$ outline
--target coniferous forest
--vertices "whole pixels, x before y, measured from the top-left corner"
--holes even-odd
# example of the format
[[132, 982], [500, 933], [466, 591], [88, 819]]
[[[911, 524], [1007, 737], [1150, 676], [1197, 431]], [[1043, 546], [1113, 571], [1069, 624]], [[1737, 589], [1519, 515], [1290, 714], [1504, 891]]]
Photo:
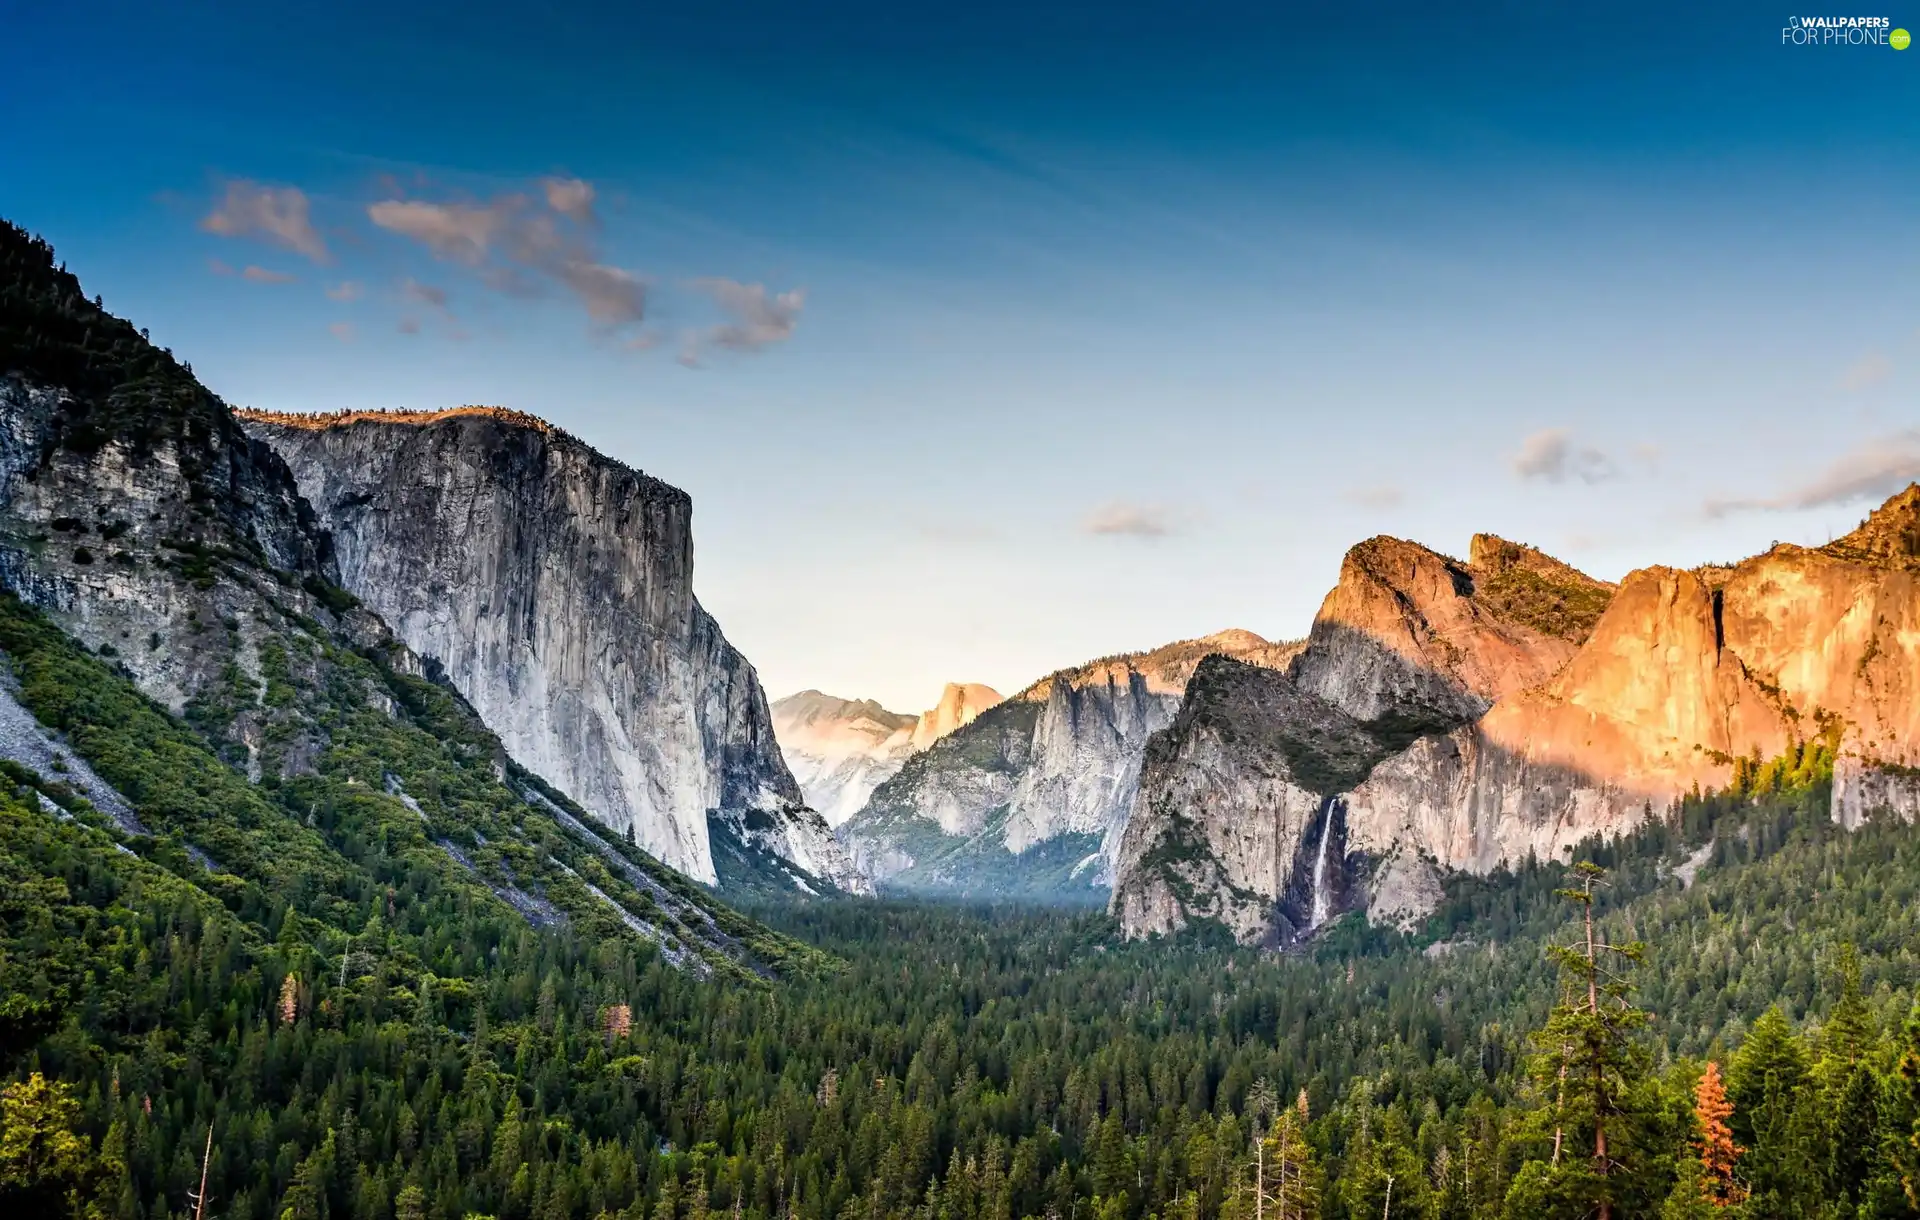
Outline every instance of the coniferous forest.
[[[312, 895], [253, 900], [225, 889], [163, 834], [134, 845], [60, 778], [11, 766], [0, 802], [4, 1098], [0, 1183], [5, 1214], [153, 1219], [195, 1215], [265, 1218], [885, 1217], [1888, 1217], [1920, 1215], [1920, 1015], [1914, 1015], [1920, 837], [1900, 823], [1841, 833], [1826, 818], [1830, 756], [1818, 746], [1741, 772], [1737, 790], [1690, 800], [1678, 821], [1581, 852], [1581, 866], [1537, 865], [1457, 884], [1427, 927], [1410, 936], [1343, 919], [1298, 953], [1261, 955], [1200, 932], [1170, 943], [1124, 943], [1101, 914], [866, 901], [760, 907], [769, 943], [806, 942], [782, 970], [700, 977], [631, 942], [502, 923], [490, 910], [450, 898], [393, 836], [341, 801], [311, 819], [318, 840], [383, 879], [320, 921]], [[190, 737], [139, 733], [125, 680], [11, 602], [4, 645], [25, 700], [156, 811], [196, 776]]]

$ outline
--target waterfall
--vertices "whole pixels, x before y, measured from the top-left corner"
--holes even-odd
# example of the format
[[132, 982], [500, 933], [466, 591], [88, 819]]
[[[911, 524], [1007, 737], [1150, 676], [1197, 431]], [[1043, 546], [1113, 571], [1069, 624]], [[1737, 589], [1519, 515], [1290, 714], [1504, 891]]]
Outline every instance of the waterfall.
[[1328, 918], [1330, 904], [1325, 885], [1325, 871], [1328, 845], [1332, 831], [1332, 819], [1336, 803], [1335, 798], [1328, 797], [1324, 803], [1321, 833], [1312, 878], [1312, 897], [1309, 930], [1317, 928]]

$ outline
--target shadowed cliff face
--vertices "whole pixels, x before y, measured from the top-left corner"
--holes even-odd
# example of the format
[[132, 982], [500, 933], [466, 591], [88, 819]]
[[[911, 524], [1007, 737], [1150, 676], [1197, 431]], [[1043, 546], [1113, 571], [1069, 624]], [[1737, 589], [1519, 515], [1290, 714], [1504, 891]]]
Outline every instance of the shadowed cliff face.
[[364, 415], [316, 426], [255, 414], [247, 425], [285, 457], [305, 494], [332, 532], [342, 584], [382, 615], [414, 650], [435, 661], [520, 763], [571, 794], [589, 811], [687, 875], [712, 883], [716, 877], [708, 814], [752, 845], [845, 889], [863, 884], [817, 814], [808, 809], [775, 744], [769, 710], [755, 674], [692, 595], [691, 505], [685, 493], [629, 469], [526, 417], [476, 410], [419, 417]]
[[[1360, 901], [1363, 883], [1372, 886], [1376, 909], [1412, 910], [1432, 900], [1435, 886], [1410, 833], [1384, 821], [1405, 815], [1388, 801], [1360, 799], [1374, 767], [1414, 744], [1472, 723], [1503, 698], [1542, 684], [1569, 664], [1614, 590], [1528, 547], [1481, 534], [1467, 565], [1397, 538], [1374, 538], [1353, 548], [1343, 562], [1339, 583], [1324, 601], [1307, 643], [1283, 675], [1206, 664], [1188, 687], [1179, 715], [1150, 745], [1116, 860], [1113, 908], [1131, 935], [1173, 931], [1195, 917], [1220, 919], [1243, 940], [1285, 943], [1311, 930], [1314, 910], [1336, 912]], [[1338, 848], [1325, 865], [1319, 859], [1322, 838]]]
[[[1148, 737], [1172, 721], [1189, 678], [1205, 657], [1217, 653], [1240, 656], [1260, 665], [1284, 665], [1300, 646], [1271, 643], [1248, 631], [1231, 630], [1141, 653], [1109, 657], [1049, 675], [911, 760], [874, 792], [865, 808], [840, 831], [858, 858], [897, 885], [942, 891], [960, 887], [976, 893], [977, 877], [928, 876], [924, 864], [953, 857], [959, 839], [985, 839], [964, 867], [1002, 870], [1024, 887], [1041, 885], [1023, 874], [1039, 870], [1076, 894], [1108, 886], [1126, 812], [1132, 806]], [[1077, 844], [1078, 854], [1062, 869], [1051, 846]]]
[[[1118, 847], [1112, 907], [1130, 936], [1173, 932], [1195, 918], [1217, 919], [1245, 943], [1287, 944], [1310, 930], [1312, 869], [1321, 836], [1332, 830], [1336, 845], [1344, 831], [1330, 820], [1329, 794], [1351, 787], [1387, 750], [1364, 723], [1301, 687], [1285, 673], [1216, 656], [1201, 662], [1173, 725], [1153, 735], [1146, 747], [1139, 790]], [[1332, 911], [1346, 906], [1345, 846], [1333, 852], [1333, 876], [1341, 894]]]

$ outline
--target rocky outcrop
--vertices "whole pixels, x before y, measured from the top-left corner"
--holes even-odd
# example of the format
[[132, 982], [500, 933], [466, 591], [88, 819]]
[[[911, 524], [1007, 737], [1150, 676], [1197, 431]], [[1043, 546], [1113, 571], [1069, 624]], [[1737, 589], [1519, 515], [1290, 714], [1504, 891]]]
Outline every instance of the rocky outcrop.
[[310, 418], [247, 413], [247, 427], [282, 456], [332, 536], [341, 582], [462, 693], [519, 763], [570, 794], [598, 820], [632, 834], [638, 845], [697, 880], [717, 881], [712, 833], [730, 834], [836, 887], [863, 891], [864, 882], [819, 815], [808, 808], [776, 745], [769, 711], [755, 673], [693, 596], [690, 498], [673, 487], [625, 467], [532, 417], [486, 408], [430, 413], [356, 413]]
[[1344, 558], [1338, 583], [1322, 604], [1292, 675], [1301, 687], [1360, 720], [1388, 722], [1401, 731], [1416, 732], [1455, 725], [1481, 715], [1498, 697], [1537, 685], [1568, 662], [1610, 596], [1612, 588], [1528, 547], [1486, 535], [1475, 536], [1467, 565], [1413, 543], [1380, 536], [1353, 547]]
[[[1345, 887], [1346, 829], [1332, 794], [1356, 782], [1386, 750], [1361, 721], [1304, 689], [1286, 673], [1218, 656], [1201, 662], [1173, 725], [1153, 735], [1146, 748], [1138, 794], [1117, 850], [1112, 908], [1131, 936], [1173, 932], [1194, 919], [1217, 919], [1245, 943], [1289, 943], [1352, 901]], [[1326, 858], [1334, 862], [1335, 891], [1326, 887]]]
[[1364, 783], [1382, 762], [1472, 724], [1502, 699], [1526, 691], [1567, 667], [1613, 597], [1612, 588], [1528, 547], [1480, 534], [1466, 564], [1397, 538], [1373, 538], [1354, 547], [1343, 561], [1339, 583], [1323, 602], [1305, 646], [1283, 673], [1215, 670], [1189, 684], [1178, 718], [1153, 741], [1115, 862], [1114, 910], [1132, 936], [1173, 931], [1195, 917], [1220, 920], [1245, 941], [1283, 943], [1310, 932], [1329, 915], [1364, 902], [1371, 887], [1375, 910], [1407, 913], [1432, 898], [1434, 865], [1419, 834], [1400, 825], [1428, 793], [1462, 781], [1442, 769], [1416, 769], [1427, 788], [1420, 794]]
[[860, 810], [878, 785], [897, 773], [908, 757], [928, 749], [941, 738], [974, 721], [980, 713], [1002, 701], [991, 687], [975, 683], [948, 683], [936, 705], [917, 717], [890, 712], [871, 700], [847, 700], [809, 690], [775, 701], [772, 707], [773, 728], [783, 754], [810, 807], [818, 810], [831, 826], [839, 826]]
[[[1743, 759], [1756, 764], [1818, 739], [1835, 752], [1831, 813], [1848, 828], [1879, 812], [1912, 820], [1920, 811], [1920, 487], [1887, 502], [1854, 532], [1819, 549], [1784, 545], [1730, 567], [1634, 571], [1614, 592], [1514, 543], [1476, 537], [1473, 562], [1459, 566], [1412, 545], [1374, 540], [1354, 549], [1292, 676], [1299, 687], [1356, 717], [1384, 751], [1358, 784], [1304, 784], [1335, 803], [1349, 867], [1375, 917], [1411, 918], [1429, 909], [1445, 871], [1481, 872], [1528, 857], [1560, 858], [1579, 841], [1668, 814], [1688, 791], [1728, 786]], [[1239, 726], [1230, 759], [1204, 758], [1207, 741], [1155, 743], [1167, 769], [1150, 768], [1126, 834], [1129, 841], [1188, 834], [1177, 820], [1267, 823], [1304, 802], [1235, 777], [1262, 754], [1255, 742], [1283, 730], [1268, 719], [1321, 715], [1294, 707], [1215, 709]], [[1151, 846], [1125, 856], [1114, 906], [1136, 935], [1172, 929], [1189, 917], [1221, 918], [1248, 940], [1285, 925], [1285, 889], [1266, 883], [1278, 860], [1243, 869], [1230, 854], [1184, 872], [1220, 878], [1182, 902], [1177, 889], [1131, 872], [1155, 863]], [[1213, 791], [1182, 770], [1184, 758], [1221, 780]], [[1200, 832], [1196, 841], [1230, 843], [1232, 825]], [[1424, 719], [1428, 727], [1406, 743], [1399, 734]], [[1205, 724], [1204, 708], [1175, 726]], [[1208, 688], [1196, 683], [1188, 700], [1207, 698]]]
[[983, 712], [1001, 702], [1003, 697], [991, 687], [977, 683], [947, 683], [934, 707], [921, 713], [912, 727], [908, 742], [914, 752], [924, 751], [942, 738], [970, 724]]
[[[456, 905], [484, 922], [517, 915], [540, 927], [564, 920], [578, 934], [651, 943], [670, 966], [743, 978], [798, 966], [807, 950], [744, 919], [697, 885], [604, 830], [585, 830], [569, 797], [518, 768], [466, 703], [428, 675], [433, 668], [342, 587], [331, 541], [284, 462], [170, 354], [87, 295], [45, 244], [0, 220], [0, 585], [39, 612], [6, 611], [11, 656], [0, 659], [0, 754], [80, 792], [131, 837], [166, 836], [210, 876], [181, 876], [220, 900], [266, 911], [292, 902], [302, 939], [360, 932], [366, 900], [384, 889], [401, 923], [431, 920]], [[208, 770], [209, 750], [249, 778], [252, 788]], [[173, 719], [144, 716], [129, 686], [175, 714]]]
[[[1299, 645], [1273, 644], [1250, 632], [1233, 630], [1144, 652], [1104, 658], [1046, 676], [909, 762], [875, 790], [866, 807], [840, 831], [857, 857], [899, 888], [981, 892], [980, 870], [1005, 872], [1004, 883], [1031, 894], [1039, 873], [1075, 893], [1109, 886], [1120, 832], [1138, 785], [1142, 755], [1151, 734], [1172, 721], [1189, 678], [1205, 657], [1218, 653], [1273, 667], [1290, 661]], [[962, 839], [973, 844], [961, 862], [953, 858]]]

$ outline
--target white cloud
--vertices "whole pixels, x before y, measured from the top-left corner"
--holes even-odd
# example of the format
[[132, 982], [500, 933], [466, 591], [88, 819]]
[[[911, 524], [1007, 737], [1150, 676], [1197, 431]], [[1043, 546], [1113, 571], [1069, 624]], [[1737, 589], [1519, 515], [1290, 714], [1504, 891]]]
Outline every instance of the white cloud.
[[445, 289], [408, 278], [401, 282], [400, 289], [402, 297], [408, 301], [429, 306], [443, 313], [448, 313], [448, 295]]
[[1920, 429], [1909, 429], [1867, 441], [1838, 459], [1810, 481], [1772, 497], [1709, 500], [1704, 506], [1705, 515], [1716, 518], [1743, 511], [1793, 511], [1888, 498], [1920, 478]]
[[[538, 296], [541, 277], [572, 292], [596, 325], [614, 329], [644, 320], [647, 286], [640, 276], [601, 260], [589, 231], [597, 226], [592, 185], [581, 180], [550, 178], [541, 183], [546, 212], [525, 194], [504, 194], [484, 204], [393, 199], [371, 204], [367, 215], [376, 226], [424, 244], [437, 259], [474, 269], [485, 286], [509, 296]], [[572, 222], [570, 232], [555, 222], [560, 217]]]
[[331, 256], [324, 241], [311, 221], [309, 198], [298, 188], [265, 186], [246, 180], [236, 180], [226, 183], [224, 197], [200, 223], [201, 230], [225, 237], [253, 237], [301, 254], [318, 263], [331, 262]]
[[620, 268], [591, 261], [569, 259], [562, 262], [551, 272], [577, 295], [593, 321], [611, 327], [640, 322], [645, 314], [646, 286], [638, 277]]
[[290, 274], [274, 271], [255, 265], [247, 265], [241, 273], [242, 277], [251, 282], [276, 284], [293, 282], [298, 278]]
[[697, 365], [699, 347], [710, 345], [738, 352], [755, 352], [792, 337], [805, 301], [803, 288], [772, 295], [763, 283], [748, 284], [720, 277], [709, 277], [693, 281], [691, 286], [711, 298], [730, 320], [687, 334], [680, 357], [682, 364]]
[[1178, 524], [1175, 514], [1163, 505], [1112, 501], [1093, 510], [1082, 523], [1083, 531], [1096, 536], [1120, 536], [1150, 539], [1164, 537], [1176, 531]]
[[582, 225], [597, 224], [597, 217], [594, 211], [596, 192], [591, 184], [579, 179], [551, 177], [542, 180], [548, 206], [554, 211]]
[[325, 291], [328, 298], [335, 301], [345, 302], [357, 299], [363, 294], [363, 286], [355, 281], [346, 281], [336, 285], [328, 286]]
[[505, 201], [483, 207], [461, 203], [439, 204], [408, 200], [391, 200], [372, 204], [368, 210], [369, 217], [376, 226], [413, 239], [425, 245], [439, 258], [472, 266], [483, 263], [509, 221], [512, 208]]
[[1512, 459], [1512, 468], [1523, 479], [1535, 479], [1558, 484], [1574, 477], [1590, 484], [1613, 478], [1618, 472], [1616, 465], [1605, 452], [1595, 447], [1577, 444], [1567, 428], [1551, 428], [1537, 431], [1524, 438], [1518, 451]]

